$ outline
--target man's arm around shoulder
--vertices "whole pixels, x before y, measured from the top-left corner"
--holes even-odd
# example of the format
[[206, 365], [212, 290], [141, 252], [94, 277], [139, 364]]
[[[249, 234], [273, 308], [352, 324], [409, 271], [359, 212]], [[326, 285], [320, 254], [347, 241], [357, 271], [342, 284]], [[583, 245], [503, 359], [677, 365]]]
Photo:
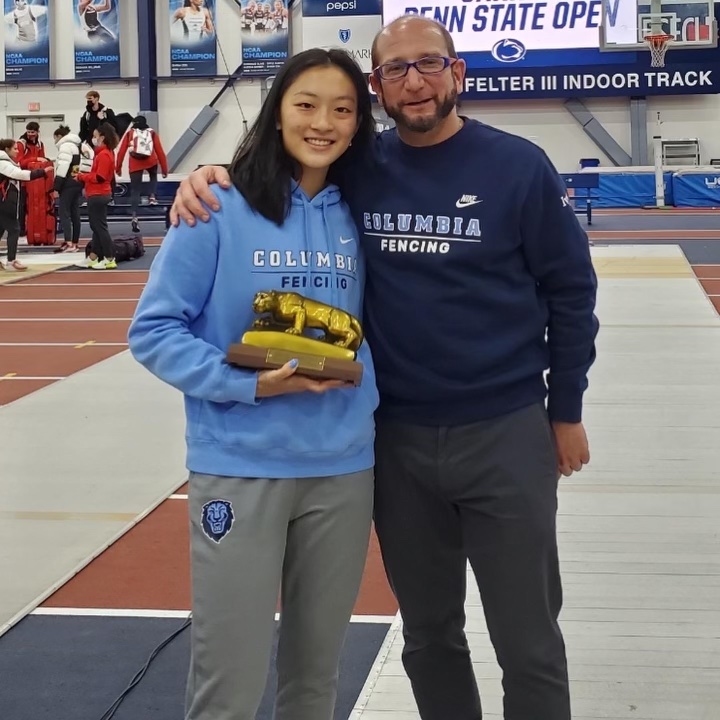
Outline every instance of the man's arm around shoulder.
[[177, 191], [175, 199], [170, 211], [170, 223], [177, 228], [181, 219], [185, 221], [189, 226], [194, 226], [197, 218], [207, 223], [210, 218], [208, 208], [212, 211], [217, 211], [220, 207], [218, 200], [209, 185], [218, 184], [226, 190], [232, 185], [229, 173], [226, 167], [217, 165], [207, 165], [199, 168], [190, 173], [188, 177], [181, 181]]

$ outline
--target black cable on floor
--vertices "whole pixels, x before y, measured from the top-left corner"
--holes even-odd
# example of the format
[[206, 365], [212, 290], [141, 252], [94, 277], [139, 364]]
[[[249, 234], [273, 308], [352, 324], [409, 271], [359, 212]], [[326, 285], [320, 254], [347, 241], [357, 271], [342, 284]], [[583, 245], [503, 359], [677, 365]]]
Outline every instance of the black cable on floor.
[[175, 631], [155, 648], [150, 655], [145, 665], [135, 675], [127, 687], [103, 714], [99, 720], [111, 720], [124, 700], [140, 682], [146, 673], [151, 663], [164, 648], [190, 626], [191, 622], [191, 617], [189, 617], [180, 628]]

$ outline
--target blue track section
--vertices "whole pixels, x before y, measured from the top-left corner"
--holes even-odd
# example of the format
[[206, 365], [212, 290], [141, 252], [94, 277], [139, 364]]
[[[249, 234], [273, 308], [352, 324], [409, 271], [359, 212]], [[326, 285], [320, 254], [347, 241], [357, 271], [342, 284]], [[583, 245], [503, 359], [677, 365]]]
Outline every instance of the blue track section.
[[[146, 662], [153, 650], [185, 622], [181, 619], [39, 616], [29, 616], [0, 639], [0, 718], [11, 720], [98, 720]], [[172, 641], [154, 660], [144, 678], [119, 708], [113, 720], [178, 720], [183, 717], [184, 697], [189, 658], [189, 627]], [[350, 714], [389, 628], [389, 624], [354, 623], [349, 626], [341, 667], [339, 692], [335, 720], [346, 720]], [[276, 679], [274, 670], [275, 644], [268, 683], [257, 720], [272, 720], [272, 701]]]

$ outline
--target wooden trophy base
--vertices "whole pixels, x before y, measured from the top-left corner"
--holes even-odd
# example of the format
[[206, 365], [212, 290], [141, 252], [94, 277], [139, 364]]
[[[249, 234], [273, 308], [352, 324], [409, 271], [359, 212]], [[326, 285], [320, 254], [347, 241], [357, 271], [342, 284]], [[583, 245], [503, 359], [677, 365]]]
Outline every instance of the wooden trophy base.
[[360, 385], [363, 372], [363, 365], [356, 361], [354, 351], [346, 349], [304, 336], [265, 330], [247, 331], [243, 336], [241, 342], [230, 346], [226, 356], [227, 362], [238, 367], [257, 369], [277, 369], [294, 358], [298, 360], [297, 374], [319, 379], [333, 379], [351, 383], [356, 386]]

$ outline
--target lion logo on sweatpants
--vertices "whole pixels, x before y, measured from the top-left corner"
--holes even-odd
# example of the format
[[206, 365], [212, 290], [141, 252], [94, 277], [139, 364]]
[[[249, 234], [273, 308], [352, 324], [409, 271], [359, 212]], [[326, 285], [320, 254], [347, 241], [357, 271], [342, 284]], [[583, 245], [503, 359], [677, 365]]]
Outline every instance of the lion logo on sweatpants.
[[202, 530], [206, 536], [216, 543], [220, 543], [223, 538], [230, 532], [234, 521], [234, 512], [231, 502], [221, 499], [216, 499], [208, 502], [202, 506], [201, 522]]

